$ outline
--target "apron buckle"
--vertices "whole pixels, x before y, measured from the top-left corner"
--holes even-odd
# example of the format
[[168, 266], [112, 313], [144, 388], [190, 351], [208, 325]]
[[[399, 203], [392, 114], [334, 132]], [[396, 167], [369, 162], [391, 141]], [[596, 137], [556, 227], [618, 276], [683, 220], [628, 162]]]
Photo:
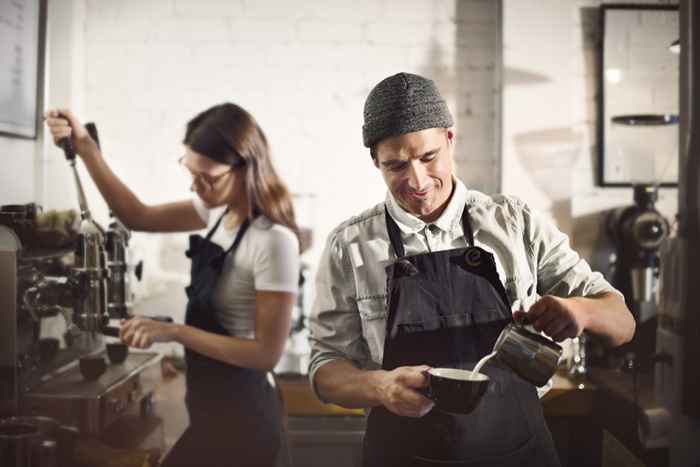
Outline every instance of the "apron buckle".
[[480, 249], [476, 247], [471, 247], [466, 250], [464, 255], [464, 259], [466, 264], [471, 267], [479, 267], [482, 262], [482, 254]]

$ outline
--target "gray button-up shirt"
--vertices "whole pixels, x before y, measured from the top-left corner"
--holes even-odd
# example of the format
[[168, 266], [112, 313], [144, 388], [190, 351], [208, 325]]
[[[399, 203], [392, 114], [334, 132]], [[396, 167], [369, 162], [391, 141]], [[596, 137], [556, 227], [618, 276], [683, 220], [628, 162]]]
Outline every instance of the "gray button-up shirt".
[[346, 359], [361, 369], [379, 369], [382, 361], [387, 317], [385, 267], [396, 258], [388, 236], [385, 218], [385, 205], [400, 229], [407, 256], [467, 246], [461, 223], [462, 210], [468, 205], [476, 245], [494, 254], [499, 275], [505, 286], [512, 309], [527, 309], [542, 295], [548, 294], [562, 297], [595, 295], [616, 290], [597, 272], [593, 272], [585, 261], [570, 248], [568, 238], [550, 222], [535, 214], [521, 201], [513, 197], [500, 195], [490, 196], [466, 188], [460, 180], [454, 178], [455, 186], [451, 199], [441, 217], [431, 224], [427, 224], [401, 208], [391, 194], [387, 194], [386, 201], [341, 224], [329, 235], [316, 277], [316, 297], [309, 321], [311, 351], [309, 371], [312, 385], [317, 371], [324, 364], [337, 359]]

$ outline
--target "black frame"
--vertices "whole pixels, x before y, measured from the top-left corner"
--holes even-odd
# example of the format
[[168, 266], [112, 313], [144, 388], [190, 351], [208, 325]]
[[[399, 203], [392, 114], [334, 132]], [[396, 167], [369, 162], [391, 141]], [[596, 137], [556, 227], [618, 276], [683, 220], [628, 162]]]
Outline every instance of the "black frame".
[[[681, 277], [680, 297], [674, 296], [673, 299], [680, 299], [680, 309], [683, 315], [682, 327], [676, 332], [682, 333], [682, 368], [674, 367], [674, 371], [680, 371], [682, 375], [682, 385], [680, 395], [681, 412], [693, 418], [695, 423], [700, 422], [700, 369], [697, 364], [700, 354], [700, 301], [695, 280], [700, 269], [700, 249], [690, 246], [696, 244], [700, 235], [700, 124], [697, 119], [700, 108], [700, 88], [695, 77], [700, 71], [700, 60], [697, 49], [700, 45], [700, 5], [693, 0], [682, 1], [680, 21], [681, 31], [680, 91], [684, 97], [680, 101], [681, 123], [681, 135], [688, 144], [681, 147], [679, 173], [680, 181], [678, 207], [680, 213], [678, 234], [681, 247]], [[697, 447], [691, 452], [698, 453]]]
[[[599, 31], [600, 35], [598, 51], [598, 74], [597, 125], [598, 156], [597, 159], [597, 177], [598, 185], [602, 187], [633, 187], [634, 183], [612, 182], [606, 182], [604, 176], [605, 142], [604, 99], [604, 56], [605, 34], [605, 19], [607, 10], [672, 10], [679, 11], [678, 5], [625, 4], [619, 4], [612, 3], [600, 5], [599, 26]], [[674, 184], [669, 182], [659, 184], [659, 187], [669, 188], [678, 186], [677, 180]]]
[[6, 131], [0, 131], [0, 136], [28, 140], [38, 140], [42, 124], [42, 112], [44, 105], [45, 62], [46, 58], [46, 40], [47, 18], [47, 0], [38, 0], [38, 15], [37, 60], [36, 98], [35, 121], [34, 136], [23, 135]]

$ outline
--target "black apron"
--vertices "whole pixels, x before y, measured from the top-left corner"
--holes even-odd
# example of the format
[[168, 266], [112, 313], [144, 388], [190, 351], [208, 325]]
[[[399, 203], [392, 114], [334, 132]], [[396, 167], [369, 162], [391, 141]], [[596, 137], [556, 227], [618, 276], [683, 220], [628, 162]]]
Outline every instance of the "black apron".
[[[472, 370], [480, 358], [491, 352], [495, 342], [504, 326], [513, 319], [505, 289], [498, 276], [493, 255], [475, 245], [466, 205], [461, 219], [468, 247], [406, 257], [399, 228], [386, 210], [386, 221], [390, 240], [398, 259], [387, 267], [387, 325], [382, 368], [387, 371], [402, 366], [424, 365]], [[491, 377], [488, 390], [472, 413], [465, 415], [450, 414], [435, 408], [421, 418], [399, 417], [382, 406], [373, 408], [368, 418], [364, 444], [364, 467], [395, 466], [433, 466], [442, 465], [498, 467], [525, 466], [539, 467], [560, 465], [549, 430], [546, 425], [535, 387], [516, 375], [506, 367], [492, 358], [481, 371]]]
[[[278, 399], [274, 389], [268, 381], [266, 372], [227, 364], [185, 348], [187, 367], [186, 377], [187, 387], [186, 402], [191, 424], [167, 456], [164, 466], [273, 466], [279, 452], [282, 430], [282, 420]], [[189, 299], [185, 319], [186, 324], [215, 334], [229, 335], [216, 318], [212, 299], [226, 255], [233, 256], [250, 224], [248, 219], [242, 224], [230, 248], [225, 251], [218, 245], [210, 241], [224, 217], [224, 213], [204, 238], [199, 235], [191, 235], [187, 255], [191, 260], [191, 284], [185, 289]]]

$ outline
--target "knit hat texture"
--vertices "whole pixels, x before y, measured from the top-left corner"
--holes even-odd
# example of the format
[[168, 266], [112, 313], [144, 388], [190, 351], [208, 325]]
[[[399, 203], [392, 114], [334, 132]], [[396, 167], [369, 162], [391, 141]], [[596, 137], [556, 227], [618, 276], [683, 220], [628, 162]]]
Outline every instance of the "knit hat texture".
[[447, 128], [453, 126], [453, 119], [445, 101], [433, 81], [418, 75], [407, 73], [399, 73], [385, 79], [376, 85], [367, 97], [364, 108], [363, 140], [365, 147], [371, 147], [385, 138], [413, 132], [431, 128]]

